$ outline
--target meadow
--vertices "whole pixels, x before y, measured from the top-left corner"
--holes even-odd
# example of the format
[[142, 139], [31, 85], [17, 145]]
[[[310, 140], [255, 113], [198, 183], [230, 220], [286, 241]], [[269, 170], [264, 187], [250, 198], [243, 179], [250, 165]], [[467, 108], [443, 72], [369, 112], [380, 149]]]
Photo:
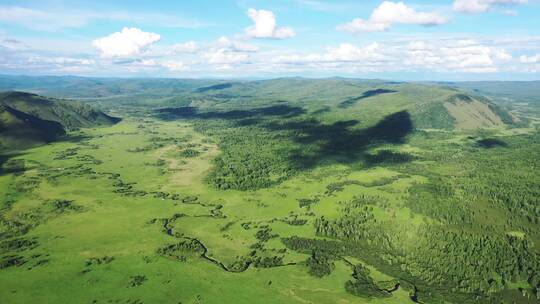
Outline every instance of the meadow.
[[456, 92], [444, 88], [419, 85], [374, 85], [370, 83], [361, 86], [362, 94], [342, 91], [343, 97], [294, 98], [286, 94], [266, 93], [247, 105], [248, 97], [236, 97], [222, 103], [210, 100], [205, 90], [194, 91], [190, 105], [165, 103], [158, 107], [139, 104], [103, 106], [113, 114], [122, 114], [122, 120], [115, 125], [71, 130], [59, 141], [3, 155], [0, 176], [0, 297], [3, 303], [442, 303], [540, 303], [540, 170], [540, 132], [534, 120], [510, 125], [502, 122], [482, 127], [452, 128], [456, 121], [436, 103], [420, 102], [434, 96], [441, 101]]

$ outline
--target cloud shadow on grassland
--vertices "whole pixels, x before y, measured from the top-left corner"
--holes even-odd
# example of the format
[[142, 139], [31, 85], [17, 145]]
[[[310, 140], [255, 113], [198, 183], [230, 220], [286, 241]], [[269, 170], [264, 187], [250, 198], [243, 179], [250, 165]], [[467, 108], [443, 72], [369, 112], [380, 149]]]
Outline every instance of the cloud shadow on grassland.
[[338, 106], [340, 108], [347, 108], [352, 106], [355, 104], [360, 100], [379, 95], [384, 94], [394, 93], [398, 92], [394, 90], [382, 89], [374, 89], [376, 90], [371, 90], [364, 92], [361, 96], [349, 98], [339, 103]]
[[275, 105], [273, 106], [243, 110], [219, 111], [201, 111], [195, 107], [188, 107], [168, 108], [158, 109], [157, 112], [158, 117], [164, 120], [189, 119], [225, 119], [230, 120], [249, 119], [269, 117], [275, 116], [273, 117], [289, 118], [301, 115], [307, 112], [303, 108], [294, 106], [282, 105]]
[[397, 112], [386, 116], [373, 126], [363, 129], [355, 128], [360, 122], [356, 120], [348, 120], [340, 121], [330, 124], [325, 124], [314, 118], [299, 117], [307, 112], [303, 108], [285, 105], [276, 105], [267, 107], [246, 110], [218, 111], [210, 111], [204, 112], [194, 107], [168, 108], [158, 110], [157, 116], [164, 120], [187, 119], [224, 119], [232, 122], [232, 127], [238, 127], [252, 125], [264, 130], [260, 132], [275, 132], [277, 137], [286, 140], [292, 140], [296, 145], [287, 153], [289, 162], [291, 166], [300, 170], [314, 167], [322, 162], [329, 161], [344, 163], [351, 163], [362, 159], [369, 166], [406, 162], [412, 159], [406, 154], [395, 152], [381, 152], [374, 154], [369, 154], [367, 150], [382, 144], [402, 144], [406, 141], [406, 137], [414, 131], [414, 127], [410, 114], [406, 111]]
[[288, 131], [294, 141], [301, 146], [290, 155], [290, 160], [297, 168], [311, 168], [326, 160], [347, 163], [363, 160], [369, 165], [373, 165], [385, 163], [392, 163], [412, 160], [405, 155], [395, 152], [390, 153], [385, 152], [374, 155], [368, 154], [367, 150], [381, 144], [402, 144], [406, 142], [406, 137], [414, 131], [414, 126], [410, 115], [406, 110], [388, 115], [371, 127], [363, 129], [353, 129], [360, 122], [356, 120], [341, 121], [327, 125], [314, 119], [290, 122], [271, 122], [265, 126], [271, 130], [280, 131]]

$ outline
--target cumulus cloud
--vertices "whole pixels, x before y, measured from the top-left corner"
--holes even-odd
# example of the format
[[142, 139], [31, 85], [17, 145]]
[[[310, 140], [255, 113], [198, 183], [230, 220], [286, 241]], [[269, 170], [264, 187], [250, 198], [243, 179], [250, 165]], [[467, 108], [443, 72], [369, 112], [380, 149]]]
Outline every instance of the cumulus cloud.
[[428, 26], [440, 25], [447, 22], [446, 18], [434, 12], [418, 12], [414, 9], [409, 7], [403, 2], [399, 2], [383, 1], [372, 13], [369, 19], [365, 20], [366, 19], [357, 18], [348, 23], [338, 26], [338, 30], [346, 31], [355, 33], [368, 32], [379, 32], [387, 30], [394, 24], [410, 24]]
[[521, 63], [540, 63], [540, 53], [532, 56], [522, 55], [519, 59]]
[[454, 0], [453, 7], [454, 11], [468, 13], [480, 13], [487, 12], [495, 6], [500, 5], [511, 5], [526, 4], [529, 0]]
[[348, 43], [343, 43], [336, 47], [328, 47], [325, 52], [320, 53], [302, 54], [289, 54], [276, 57], [273, 61], [275, 63], [285, 65], [296, 65], [294, 66], [302, 65], [317, 68], [319, 67], [324, 68], [336, 68], [348, 66], [356, 66], [360, 65], [365, 66], [369, 66], [374, 64], [378, 64], [381, 60], [385, 60], [384, 49], [379, 43], [374, 43], [364, 46], [358, 46]]
[[513, 58], [511, 54], [509, 54], [506, 50], [502, 49], [504, 50], [495, 50], [494, 53], [494, 58], [500, 61], [509, 61]]
[[149, 32], [145, 32], [137, 28], [132, 28], [124, 27], [120, 32], [116, 32], [105, 37], [97, 39], [93, 41], [93, 46], [101, 52], [101, 56], [106, 58], [131, 56], [140, 54], [143, 50], [161, 39], [160, 35]]
[[246, 29], [246, 33], [249, 37], [256, 38], [283, 39], [290, 38], [295, 36], [294, 30], [290, 27], [277, 27], [276, 17], [272, 11], [264, 10], [258, 10], [250, 8], [247, 13], [249, 17], [255, 24]]
[[351, 43], [343, 43], [334, 47], [328, 47], [325, 52], [305, 54], [288, 54], [276, 57], [272, 62], [275, 69], [286, 69], [303, 72], [310, 70], [323, 70], [354, 73], [359, 72], [382, 72], [417, 71], [443, 73], [494, 73], [514, 67], [512, 55], [503, 48], [497, 47], [489, 43], [483, 43], [469, 39], [436, 39], [431, 41], [416, 41], [410, 42], [396, 41], [383, 44], [374, 42], [363, 46], [358, 46]]
[[491, 46], [482, 44], [473, 40], [450, 40], [442, 43], [432, 44], [422, 41], [412, 42], [408, 44], [405, 56], [404, 64], [415, 69], [432, 70], [442, 72], [446, 72], [450, 71], [457, 72], [482, 73], [490, 73], [499, 71], [501, 65], [512, 60], [512, 55], [505, 50]]

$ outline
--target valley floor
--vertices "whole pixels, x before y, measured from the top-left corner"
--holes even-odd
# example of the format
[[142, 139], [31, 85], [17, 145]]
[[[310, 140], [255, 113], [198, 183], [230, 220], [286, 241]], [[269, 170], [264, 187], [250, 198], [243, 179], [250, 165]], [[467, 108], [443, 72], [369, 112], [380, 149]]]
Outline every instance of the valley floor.
[[[371, 303], [467, 303], [501, 301], [508, 303], [539, 303], [529, 282], [538, 266], [539, 223], [531, 204], [538, 203], [538, 150], [540, 143], [538, 133], [527, 129], [517, 135], [505, 134], [509, 130], [498, 129], [487, 135], [461, 132], [420, 131], [405, 144], [388, 144], [370, 148], [371, 161], [362, 163], [330, 161], [305, 170], [298, 170], [269, 187], [248, 190], [220, 189], [212, 182], [215, 159], [224, 153], [221, 140], [195, 129], [191, 121], [131, 117], [114, 126], [72, 132], [67, 140], [27, 150], [5, 160], [0, 176], [0, 296], [2, 303]], [[495, 178], [505, 170], [512, 181]], [[517, 190], [512, 182], [528, 182]], [[513, 156], [521, 159], [510, 164]], [[496, 269], [488, 275], [484, 269]]]

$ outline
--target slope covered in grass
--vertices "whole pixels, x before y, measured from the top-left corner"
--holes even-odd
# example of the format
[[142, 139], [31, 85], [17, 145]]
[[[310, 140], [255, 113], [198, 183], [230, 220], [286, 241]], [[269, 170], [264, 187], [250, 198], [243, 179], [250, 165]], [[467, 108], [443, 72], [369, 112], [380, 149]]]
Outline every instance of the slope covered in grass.
[[111, 125], [118, 122], [119, 119], [107, 115], [86, 105], [71, 101], [52, 99], [37, 95], [23, 92], [6, 92], [0, 94], [0, 146], [2, 150], [13, 150], [31, 146], [37, 144], [51, 142], [68, 131], [80, 128], [97, 126], [102, 125]]

